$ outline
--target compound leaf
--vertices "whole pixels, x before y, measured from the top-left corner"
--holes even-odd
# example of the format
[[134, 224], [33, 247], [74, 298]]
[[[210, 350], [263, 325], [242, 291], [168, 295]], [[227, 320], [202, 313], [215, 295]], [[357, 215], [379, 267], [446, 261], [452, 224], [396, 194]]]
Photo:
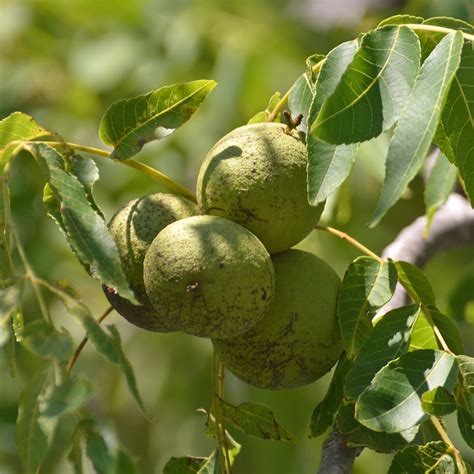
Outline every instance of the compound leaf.
[[446, 35], [433, 50], [422, 66], [418, 77], [396, 126], [390, 143], [386, 163], [386, 174], [377, 206], [370, 222], [370, 226], [375, 226], [390, 208], [397, 202], [403, 192], [419, 170], [428, 151], [438, 126], [443, 106], [452, 81], [459, 65], [463, 41], [462, 33], [458, 31]]
[[105, 144], [115, 147], [110, 157], [113, 159], [122, 160], [130, 158], [139, 152], [145, 144], [168, 135], [178, 128], [192, 116], [216, 85], [216, 81], [208, 80], [198, 80], [163, 87], [133, 98], [117, 101], [109, 107], [102, 118], [100, 125], [100, 138]]

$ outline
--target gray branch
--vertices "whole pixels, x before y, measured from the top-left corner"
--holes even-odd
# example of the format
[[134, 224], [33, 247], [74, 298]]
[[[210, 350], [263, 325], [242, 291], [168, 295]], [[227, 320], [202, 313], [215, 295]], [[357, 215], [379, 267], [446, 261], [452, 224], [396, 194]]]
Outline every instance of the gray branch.
[[[417, 219], [411, 224], [402, 230], [392, 243], [385, 248], [382, 254], [383, 259], [403, 260], [422, 268], [435, 254], [465, 245], [474, 244], [474, 211], [467, 199], [458, 194], [451, 194], [446, 202], [435, 215], [427, 238], [423, 237], [428, 219], [424, 216]], [[352, 472], [355, 459], [363, 449], [348, 447], [345, 436], [334, 427], [324, 443], [318, 474], [348, 474]], [[407, 303], [407, 294], [399, 284], [392, 299], [377, 316], [384, 314], [390, 310], [403, 305]]]

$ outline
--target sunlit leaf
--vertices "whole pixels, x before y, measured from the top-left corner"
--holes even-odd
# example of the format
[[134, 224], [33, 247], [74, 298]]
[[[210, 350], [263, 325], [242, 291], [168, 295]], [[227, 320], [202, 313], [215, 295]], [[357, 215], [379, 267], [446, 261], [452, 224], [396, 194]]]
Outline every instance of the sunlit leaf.
[[392, 262], [381, 263], [371, 257], [359, 257], [352, 262], [345, 274], [339, 296], [337, 308], [338, 318], [348, 358], [353, 359], [359, 352], [371, 330], [372, 324], [373, 311], [387, 303], [393, 295], [397, 280], [397, 275], [395, 267]]
[[[308, 161], [308, 198], [312, 206], [322, 202], [338, 188], [347, 177], [352, 167], [358, 148], [358, 144], [342, 145], [335, 145], [321, 140], [311, 131], [307, 137]], [[350, 41], [341, 44], [332, 50], [328, 55], [320, 69], [315, 86], [315, 92], [308, 119], [310, 129], [319, 112], [323, 103], [335, 90], [348, 66], [351, 62], [357, 49], [357, 41]]]
[[439, 349], [439, 345], [437, 339], [435, 335], [432, 327], [428, 321], [424, 313], [421, 313], [417, 319], [414, 326], [412, 333], [409, 350], [411, 351], [423, 349]]
[[344, 394], [344, 379], [350, 367], [350, 363], [347, 359], [345, 355], [343, 355], [335, 369], [329, 388], [323, 400], [314, 408], [310, 422], [310, 437], [313, 438], [317, 437], [324, 433], [333, 423], [335, 415], [339, 408], [342, 402]]
[[306, 133], [307, 129], [307, 120], [309, 111], [313, 97], [313, 85], [311, 82], [310, 77], [306, 74], [302, 74], [293, 85], [288, 99], [288, 105], [291, 116], [293, 120], [301, 117], [301, 123], [295, 128]]
[[30, 116], [21, 112], [14, 112], [4, 119], [0, 121], [0, 171], [2, 170], [4, 165], [11, 157], [18, 145], [19, 144], [13, 144], [9, 146], [11, 142], [35, 140], [42, 138], [46, 139], [52, 135], [52, 133], [43, 128]]
[[139, 152], [145, 144], [167, 136], [188, 120], [197, 110], [204, 100], [216, 85], [216, 81], [206, 80], [199, 80], [164, 87], [133, 98], [118, 101], [111, 105], [102, 118], [100, 125], [100, 138], [106, 144], [114, 147], [111, 158], [121, 160], [130, 158]]
[[370, 226], [375, 226], [385, 214], [398, 200], [410, 182], [418, 172], [429, 149], [439, 122], [443, 106], [450, 86], [459, 64], [463, 40], [463, 35], [459, 32], [446, 35], [435, 48], [423, 64], [418, 77], [396, 126], [391, 140], [386, 161], [386, 171], [385, 178], [378, 203], [370, 222]]
[[346, 376], [344, 389], [345, 393], [349, 398], [356, 399], [369, 384], [379, 370], [383, 368], [386, 364], [395, 359], [407, 351], [410, 343], [413, 327], [420, 313], [420, 309], [418, 305], [404, 306], [406, 307], [397, 308], [385, 314], [382, 319], [378, 322], [369, 335], [359, 354], [355, 359], [353, 365]]
[[74, 348], [73, 341], [69, 334], [63, 327], [61, 331], [57, 331], [44, 320], [37, 320], [27, 324], [24, 329], [22, 337], [22, 345], [29, 350], [38, 356], [43, 358], [50, 359], [66, 360], [72, 355]]
[[337, 144], [361, 142], [375, 137], [393, 125], [398, 117], [413, 85], [419, 69], [420, 47], [417, 35], [403, 25], [389, 25], [369, 32], [363, 36], [360, 47], [333, 94], [324, 102], [311, 130], [316, 137], [325, 141]]
[[370, 385], [360, 396], [356, 404], [356, 419], [365, 426], [375, 431], [384, 431], [390, 433], [400, 432], [408, 429], [422, 422], [428, 416], [423, 411], [421, 398], [423, 393], [437, 387], [445, 387], [448, 391], [452, 391], [457, 377], [457, 362], [455, 357], [445, 352], [433, 350], [420, 350], [404, 354], [397, 360], [390, 363], [377, 373]]
[[53, 367], [48, 364], [34, 376], [24, 390], [20, 398], [16, 428], [16, 441], [21, 463], [25, 474], [36, 474], [41, 463], [46, 456], [48, 449], [48, 437], [39, 421], [41, 416], [40, 409], [40, 397], [52, 381]]
[[453, 188], [456, 181], [457, 172], [455, 166], [451, 164], [443, 154], [440, 151], [436, 156], [435, 160], [436, 160], [426, 184], [424, 192], [424, 196], [427, 220], [427, 227], [425, 231], [425, 235], [428, 235], [432, 220], [436, 212], [446, 201]]
[[409, 446], [402, 451], [396, 454], [389, 469], [389, 474], [397, 474], [401, 473], [412, 474], [428, 473], [439, 474], [455, 474], [457, 471], [455, 462], [452, 456], [452, 451], [448, 445], [442, 441], [435, 441], [422, 446], [418, 445]]
[[443, 387], [437, 387], [422, 394], [422, 407], [425, 412], [430, 415], [437, 416], [444, 416], [456, 410], [456, 406], [454, 396], [447, 390]]
[[405, 14], [398, 14], [385, 19], [380, 22], [377, 27], [382, 27], [388, 25], [393, 25], [414, 24], [418, 24], [423, 22], [424, 20], [422, 17]]
[[277, 421], [272, 409], [266, 405], [252, 402], [245, 402], [235, 406], [225, 401], [221, 400], [221, 409], [223, 417], [237, 428], [247, 435], [267, 440], [291, 441], [295, 442], [295, 436], [288, 431], [281, 425]]

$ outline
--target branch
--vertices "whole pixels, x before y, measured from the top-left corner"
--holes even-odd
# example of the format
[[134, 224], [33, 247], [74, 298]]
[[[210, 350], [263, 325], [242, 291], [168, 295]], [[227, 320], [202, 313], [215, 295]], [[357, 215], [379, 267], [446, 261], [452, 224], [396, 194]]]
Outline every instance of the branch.
[[323, 445], [321, 460], [317, 474], [349, 474], [352, 472], [355, 459], [361, 452], [363, 448], [352, 448], [347, 446], [345, 436], [334, 427]]
[[[383, 250], [382, 257], [386, 259], [401, 260], [406, 261], [420, 268], [424, 267], [429, 260], [437, 254], [464, 245], [474, 244], [474, 211], [467, 199], [458, 194], [451, 194], [445, 204], [438, 210], [433, 219], [429, 234], [426, 240], [423, 236], [427, 223], [427, 218], [424, 216], [419, 218], [402, 230], [392, 243]], [[393, 297], [377, 316], [378, 317], [394, 308], [402, 306], [407, 303], [408, 297], [402, 286], [398, 285]]]

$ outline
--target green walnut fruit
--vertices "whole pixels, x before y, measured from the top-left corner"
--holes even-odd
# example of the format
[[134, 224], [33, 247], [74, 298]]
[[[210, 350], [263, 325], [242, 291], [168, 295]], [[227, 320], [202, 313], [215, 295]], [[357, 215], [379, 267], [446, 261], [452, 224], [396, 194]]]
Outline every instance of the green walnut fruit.
[[214, 339], [213, 343], [218, 355], [225, 367], [242, 380], [257, 387], [269, 389], [279, 389], [296, 387], [311, 383], [330, 370], [342, 353], [342, 341], [336, 315], [336, 305], [340, 282], [338, 275], [327, 263], [311, 253], [292, 249], [272, 257], [275, 271], [276, 285], [273, 301], [263, 319], [249, 331], [237, 337], [225, 339]]
[[248, 230], [230, 220], [213, 216], [194, 216], [172, 223], [159, 233], [148, 249], [144, 263], [144, 280], [147, 294], [152, 305], [161, 312], [183, 331], [196, 336], [221, 338], [234, 336], [247, 330], [262, 318], [272, 299], [274, 290], [274, 271], [270, 256], [261, 242]]
[[313, 207], [308, 204], [306, 179], [307, 153], [305, 145], [297, 133], [289, 133], [285, 125], [274, 123], [261, 123], [243, 126], [234, 130], [222, 138], [209, 152], [200, 169], [197, 186], [197, 202], [206, 214], [224, 217], [234, 221], [247, 228], [261, 240], [271, 254], [286, 250], [303, 239], [319, 220], [323, 206]]
[[109, 230], [118, 248], [122, 266], [129, 284], [141, 306], [135, 305], [118, 295], [110, 288], [104, 289], [106, 295], [113, 307], [130, 322], [142, 328], [153, 331], [166, 332], [177, 329], [162, 314], [151, 306], [147, 297], [143, 280], [143, 263], [146, 251], [157, 234], [168, 225], [178, 220], [198, 214], [198, 208], [194, 203], [183, 197], [170, 194], [157, 193], [132, 200], [116, 213], [109, 223]]

